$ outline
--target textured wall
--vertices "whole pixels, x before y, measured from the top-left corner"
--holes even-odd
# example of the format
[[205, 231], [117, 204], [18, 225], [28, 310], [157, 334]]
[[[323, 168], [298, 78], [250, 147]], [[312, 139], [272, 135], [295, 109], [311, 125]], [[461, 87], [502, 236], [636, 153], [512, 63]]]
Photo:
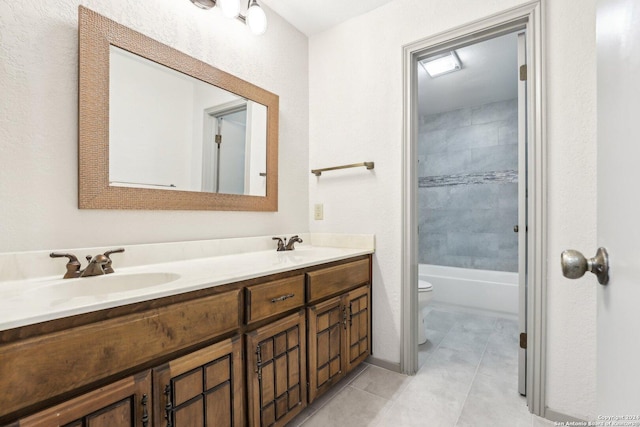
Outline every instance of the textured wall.
[[[263, 36], [254, 37], [240, 21], [224, 19], [217, 8], [205, 12], [186, 0], [164, 1], [112, 0], [58, 0], [39, 3], [0, 1], [0, 204], [0, 253], [27, 250], [160, 242], [303, 232], [308, 229], [308, 38], [267, 9], [269, 28]], [[80, 3], [105, 16], [221, 69], [280, 95], [279, 213], [159, 211], [116, 211], [78, 210], [77, 205], [77, 8]]]
[[[370, 160], [377, 162], [373, 172], [356, 169], [310, 179], [310, 204], [324, 202], [325, 220], [311, 222], [311, 231], [346, 231], [376, 234], [376, 250], [374, 266], [374, 355], [396, 363], [400, 360], [402, 233], [402, 46], [415, 41], [526, 2], [522, 0], [453, 0], [443, 1], [398, 0], [310, 38], [310, 163], [314, 167]], [[595, 0], [544, 1], [544, 23], [548, 41], [544, 48], [547, 65], [546, 93], [548, 190], [547, 198], [548, 220], [546, 225], [548, 258], [547, 375], [547, 405], [553, 410], [579, 417], [592, 417], [595, 410], [595, 288], [589, 280], [570, 281], [562, 278], [558, 263], [559, 254], [563, 248], [574, 247], [590, 253], [595, 249], [596, 202], [592, 192], [596, 184], [595, 94]]]
[[518, 206], [517, 178], [518, 160], [517, 132], [518, 128], [517, 99], [513, 99], [430, 115], [422, 116], [418, 135], [419, 187], [418, 191], [419, 243], [419, 263], [468, 268], [516, 272], [518, 268], [517, 234], [513, 232], [513, 226], [517, 224]]

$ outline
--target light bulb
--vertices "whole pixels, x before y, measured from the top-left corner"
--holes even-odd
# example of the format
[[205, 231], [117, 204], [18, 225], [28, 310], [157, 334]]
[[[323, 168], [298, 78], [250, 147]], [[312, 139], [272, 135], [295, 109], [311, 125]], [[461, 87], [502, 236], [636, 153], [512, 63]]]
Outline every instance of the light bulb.
[[240, 0], [218, 0], [218, 5], [220, 6], [223, 16], [230, 18], [234, 18], [238, 16], [240, 12]]
[[267, 25], [266, 15], [262, 9], [255, 0], [251, 4], [247, 11], [246, 20], [247, 25], [253, 34], [257, 35], [261, 35], [266, 31]]

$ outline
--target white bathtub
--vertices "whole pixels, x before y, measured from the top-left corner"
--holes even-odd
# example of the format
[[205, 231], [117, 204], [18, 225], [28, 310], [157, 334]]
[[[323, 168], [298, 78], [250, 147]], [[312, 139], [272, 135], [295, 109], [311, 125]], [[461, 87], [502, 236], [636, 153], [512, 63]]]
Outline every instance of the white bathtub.
[[511, 314], [517, 314], [519, 297], [518, 286], [518, 274], [509, 272], [481, 270], [442, 266], [423, 264], [419, 264], [419, 278], [430, 282], [433, 286], [433, 302], [459, 305], [471, 308]]

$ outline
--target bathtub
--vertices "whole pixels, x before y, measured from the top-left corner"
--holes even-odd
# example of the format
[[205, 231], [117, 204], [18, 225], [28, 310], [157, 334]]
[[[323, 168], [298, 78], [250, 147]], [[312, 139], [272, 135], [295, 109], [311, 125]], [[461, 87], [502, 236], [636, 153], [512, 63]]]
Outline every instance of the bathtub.
[[433, 302], [451, 304], [477, 309], [509, 314], [517, 314], [519, 299], [518, 273], [460, 268], [424, 264], [420, 264], [418, 274], [420, 279], [430, 282], [433, 286]]

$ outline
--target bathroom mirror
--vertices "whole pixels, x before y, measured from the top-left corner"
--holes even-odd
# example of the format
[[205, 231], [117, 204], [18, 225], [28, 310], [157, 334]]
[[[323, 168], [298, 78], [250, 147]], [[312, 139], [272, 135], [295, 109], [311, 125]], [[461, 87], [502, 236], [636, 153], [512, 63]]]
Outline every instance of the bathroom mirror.
[[157, 209], [277, 211], [277, 170], [278, 96], [114, 22], [80, 5], [79, 18], [79, 207], [93, 209]]

